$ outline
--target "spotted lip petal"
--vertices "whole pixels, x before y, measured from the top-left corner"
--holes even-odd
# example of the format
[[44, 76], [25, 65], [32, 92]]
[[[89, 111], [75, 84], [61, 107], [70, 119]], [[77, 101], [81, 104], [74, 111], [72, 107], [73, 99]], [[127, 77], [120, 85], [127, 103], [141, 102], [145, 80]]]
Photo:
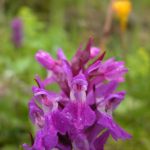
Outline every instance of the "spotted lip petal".
[[74, 125], [74, 127], [78, 129], [83, 129], [85, 125], [90, 126], [94, 123], [95, 118], [95, 114], [86, 102], [78, 101], [70, 101], [63, 110], [62, 112], [67, 118], [70, 125]]
[[45, 150], [51, 150], [57, 145], [58, 141], [58, 137], [57, 136], [45, 135], [42, 140], [43, 140], [43, 145], [45, 148]]
[[69, 130], [69, 125], [67, 121], [67, 118], [65, 116], [64, 117], [62, 113], [57, 110], [56, 110], [52, 112], [51, 115], [53, 123], [54, 128], [63, 135], [65, 135], [67, 130]]
[[124, 140], [127, 139], [131, 139], [132, 137], [132, 136], [124, 131], [119, 125], [114, 122], [112, 116], [109, 115], [105, 113], [101, 113], [101, 116], [97, 123], [103, 126], [108, 129], [109, 129], [109, 131], [112, 136], [115, 140], [120, 139], [120, 138]]
[[100, 66], [99, 71], [102, 73], [104, 73], [109, 65], [111, 63], [115, 60], [114, 56], [113, 58], [111, 58], [107, 60]]

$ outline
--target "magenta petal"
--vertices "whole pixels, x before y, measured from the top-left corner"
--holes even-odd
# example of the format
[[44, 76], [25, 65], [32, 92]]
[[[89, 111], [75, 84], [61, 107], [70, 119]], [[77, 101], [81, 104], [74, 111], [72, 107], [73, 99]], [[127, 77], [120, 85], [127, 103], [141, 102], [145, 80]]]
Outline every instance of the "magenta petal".
[[116, 89], [118, 85], [117, 81], [111, 81], [111, 82], [101, 85], [100, 86], [96, 88], [95, 92], [95, 96], [99, 98], [102, 97], [106, 96], [107, 94], [111, 93], [116, 90]]
[[46, 135], [55, 136], [57, 135], [57, 132], [53, 125], [53, 121], [51, 116], [51, 112], [46, 114], [45, 115], [45, 125], [43, 129], [43, 131]]
[[[118, 96], [114, 98], [113, 102], [112, 103], [112, 110], [116, 109], [119, 105], [122, 100], [124, 100], [124, 97], [126, 93], [126, 91], [120, 91], [122, 92], [113, 93], [115, 94], [119, 95]], [[113, 95], [113, 94], [112, 93], [112, 95]]]
[[85, 72], [84, 74], [86, 78], [88, 74], [99, 67], [101, 63], [101, 61], [98, 61], [88, 67]]
[[65, 72], [68, 76], [68, 83], [71, 88], [71, 83], [73, 76], [72, 71], [70, 65], [67, 60], [63, 60], [63, 68]]
[[78, 75], [79, 72], [81, 68], [81, 64], [80, 63], [82, 62], [79, 61], [81, 57], [81, 51], [83, 43], [81, 41], [81, 43], [76, 53], [73, 57], [70, 63], [71, 64], [71, 68], [74, 76]]
[[66, 61], [66, 57], [64, 53], [60, 47], [58, 47], [57, 57], [59, 61], [60, 59], [62, 61], [64, 58]]
[[41, 80], [38, 75], [36, 75], [36, 79], [35, 79], [37, 83], [39, 86], [39, 88], [44, 89], [44, 86]]
[[115, 81], [120, 82], [124, 82], [125, 80], [125, 78], [121, 77], [120, 77]]
[[115, 58], [111, 58], [107, 60], [100, 66], [99, 71], [102, 73], [104, 73], [106, 70], [109, 64], [115, 60]]
[[106, 72], [109, 72], [115, 69], [119, 69], [124, 68], [124, 62], [122, 61], [115, 62], [117, 61], [113, 62], [107, 67]]
[[23, 144], [23, 147], [27, 150], [36, 150], [34, 149], [40, 150], [44, 150], [44, 148], [42, 142], [43, 131], [41, 130], [39, 131], [36, 132], [36, 133], [34, 145], [31, 147], [26, 144]]
[[36, 132], [35, 141], [33, 147], [34, 148], [40, 150], [44, 150], [44, 148], [42, 144], [43, 131], [41, 130]]
[[124, 131], [119, 125], [114, 122], [112, 116], [109, 116], [109, 115], [105, 113], [101, 113], [101, 116], [97, 123], [100, 124], [106, 128], [108, 128], [111, 134], [115, 140], [119, 139], [120, 138], [124, 140], [125, 138], [130, 139], [132, 138], [132, 136]]
[[93, 41], [91, 37], [90, 37], [88, 42], [87, 43], [87, 44], [84, 50], [82, 51], [81, 56], [81, 57], [83, 64], [85, 64], [89, 61], [90, 57], [90, 53], [91, 47], [94, 41], [94, 39]]
[[116, 80], [121, 77], [130, 70], [126, 68], [117, 69], [119, 68], [116, 69], [109, 72], [106, 72], [105, 75], [106, 79], [109, 80]]
[[52, 149], [57, 145], [58, 141], [58, 136], [56, 135], [57, 136], [45, 135], [43, 138], [43, 145], [45, 148], [45, 150], [51, 150]]
[[84, 75], [85, 74], [80, 73], [82, 74], [78, 74], [77, 76], [73, 77], [71, 85], [71, 87], [72, 89], [74, 84], [84, 85], [88, 85], [87, 81]]
[[[104, 100], [103, 99], [103, 103], [105, 103], [111, 100], [113, 101], [111, 103], [113, 104], [113, 108], [116, 108], [116, 106], [118, 106], [121, 101], [124, 100], [124, 97], [126, 93], [126, 91], [122, 91], [120, 92], [112, 93], [106, 96]], [[113, 110], [114, 110], [115, 109], [113, 109]]]
[[132, 136], [124, 131], [119, 125], [115, 123], [115, 125], [116, 129], [112, 131], [111, 129], [110, 132], [113, 138], [116, 139], [122, 139], [123, 140], [128, 139], [132, 139]]
[[67, 121], [67, 118], [65, 116], [64, 117], [62, 113], [57, 110], [56, 110], [52, 112], [51, 115], [53, 123], [54, 128], [63, 135], [65, 135], [67, 130], [69, 130], [69, 125]]
[[43, 81], [43, 85], [45, 86], [52, 83], [57, 81], [55, 77], [53, 76], [51, 77], [44, 78], [46, 79]]
[[95, 124], [92, 129], [88, 135], [87, 139], [88, 139], [90, 146], [93, 145], [94, 140], [95, 140], [98, 135], [104, 128], [103, 126], [99, 124]]
[[90, 105], [96, 104], [94, 103], [96, 102], [95, 97], [92, 89], [89, 93], [88, 91], [88, 94], [86, 98], [87, 103]]
[[26, 150], [35, 150], [33, 148], [29, 146], [25, 143], [22, 145]]
[[93, 87], [103, 82], [104, 80], [105, 82], [105, 80], [104, 76], [98, 76], [94, 78], [90, 83], [88, 90], [89, 91], [93, 89]]
[[70, 124], [75, 126], [75, 128], [79, 129], [83, 129], [85, 125], [89, 126], [93, 124], [95, 119], [95, 114], [86, 102], [78, 101], [70, 101], [67, 105], [62, 112], [68, 119], [68, 120]]
[[108, 130], [104, 132], [103, 133], [103, 134], [98, 137], [94, 142], [94, 146], [96, 150], [104, 150], [104, 146], [109, 136], [109, 131]]

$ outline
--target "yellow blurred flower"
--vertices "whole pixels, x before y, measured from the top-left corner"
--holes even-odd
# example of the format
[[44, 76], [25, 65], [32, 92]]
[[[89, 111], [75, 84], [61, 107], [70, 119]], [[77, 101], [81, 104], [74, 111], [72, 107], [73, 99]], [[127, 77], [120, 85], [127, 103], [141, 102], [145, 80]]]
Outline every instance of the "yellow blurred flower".
[[121, 29], [124, 31], [126, 28], [126, 26], [129, 14], [130, 14], [132, 7], [131, 1], [129, 0], [118, 0], [114, 2], [113, 1], [112, 7], [115, 13], [117, 18], [120, 20], [121, 24]]

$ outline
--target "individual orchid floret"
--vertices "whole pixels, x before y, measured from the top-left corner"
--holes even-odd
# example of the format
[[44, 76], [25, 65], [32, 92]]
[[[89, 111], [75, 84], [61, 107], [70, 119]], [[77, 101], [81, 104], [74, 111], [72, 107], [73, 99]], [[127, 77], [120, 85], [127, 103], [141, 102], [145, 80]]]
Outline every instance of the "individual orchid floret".
[[32, 100], [30, 100], [28, 104], [30, 112], [29, 110], [29, 114], [30, 118], [31, 119], [33, 123], [37, 128], [37, 130], [41, 130], [44, 126], [45, 123], [44, 114], [43, 110], [39, 107], [37, 105], [33, 97]]
[[[100, 76], [104, 78], [104, 79], [109, 81], [114, 80], [116, 80], [120, 82], [123, 82], [124, 80], [123, 78], [119, 78], [121, 77], [130, 70], [128, 68], [124, 68], [124, 62], [120, 61], [116, 62], [113, 62], [115, 58], [112, 58], [107, 60], [99, 67], [99, 69], [95, 71], [94, 70], [91, 74], [90, 72], [90, 76]], [[121, 79], [121, 81], [118, 80]]]
[[130, 70], [128, 68], [124, 68], [124, 63], [123, 61], [113, 62], [114, 60], [114, 58], [110, 58], [112, 59], [109, 59], [102, 64], [99, 69], [99, 71], [102, 75], [103, 73], [106, 79], [107, 80], [111, 81], [112, 80], [116, 80], [121, 77]]
[[58, 60], [54, 60], [51, 56], [51, 55], [46, 52], [45, 52], [41, 50], [38, 51], [40, 52], [35, 55], [35, 59], [44, 67], [46, 68], [48, 73], [47, 77], [43, 82], [44, 86], [45, 86], [54, 82], [56, 82], [68, 97], [70, 92], [68, 89], [69, 89], [68, 84], [65, 77], [65, 74], [62, 68], [62, 59], [65, 59], [66, 58], [62, 50], [60, 49], [62, 48], [58, 48], [58, 52], [57, 54]]
[[101, 84], [100, 82], [100, 84], [96, 86], [97, 83], [96, 83], [93, 85], [96, 89], [95, 90], [91, 89], [88, 94], [87, 96], [87, 100], [88, 104], [92, 105], [93, 104], [97, 104], [103, 100], [104, 100], [105, 96], [111, 93], [116, 90], [117, 86], [118, 86], [118, 82], [114, 80], [112, 81], [108, 82], [110, 83]]
[[103, 99], [104, 101], [105, 96], [106, 96], [111, 93], [115, 91], [116, 90], [118, 86], [118, 82], [114, 80], [113, 80], [109, 82], [98, 86], [98, 88], [97, 86], [95, 90], [96, 104], [97, 104], [101, 102]]
[[130, 139], [132, 138], [132, 136], [124, 131], [122, 128], [113, 121], [112, 113], [118, 106], [123, 99], [124, 99], [125, 91], [120, 92], [114, 93], [113, 93], [106, 96], [104, 100], [103, 100], [98, 104], [97, 108], [100, 113], [100, 117], [97, 123], [109, 129], [110, 133], [116, 141], [119, 137], [120, 138], [124, 140], [125, 138]]
[[[42, 106], [43, 108], [44, 114], [45, 112], [45, 117], [48, 121], [53, 122], [50, 124], [53, 124], [54, 128], [56, 131], [57, 132], [61, 132], [59, 133], [65, 134], [67, 130], [68, 126], [67, 120], [66, 119], [61, 113], [58, 109], [58, 102], [61, 97], [59, 94], [52, 92], [47, 92], [46, 90], [38, 88], [37, 86], [37, 89], [34, 85], [33, 89], [34, 95], [35, 97]], [[58, 125], [58, 121], [60, 122]]]
[[63, 115], [64, 113], [66, 117], [67, 116], [68, 119], [70, 124], [75, 126], [75, 128], [79, 129], [83, 129], [84, 126], [87, 125], [89, 126], [92, 125], [95, 119], [95, 115], [91, 108], [89, 106], [86, 101], [86, 92], [88, 85], [88, 81], [87, 83], [86, 78], [88, 74], [88, 73], [99, 67], [100, 63], [101, 62], [96, 62], [98, 63], [94, 64], [87, 69], [83, 75], [82, 73], [74, 77], [72, 72], [71, 67], [67, 61], [65, 59], [63, 62], [63, 66], [64, 70], [68, 76], [68, 83], [71, 89], [70, 96], [71, 100], [68, 104], [63, 110]]
[[35, 126], [36, 126], [37, 131], [36, 134], [34, 143], [32, 147], [28, 146], [27, 144], [23, 144], [23, 145], [26, 149], [27, 150], [32, 150], [36, 149], [40, 150], [44, 150], [44, 148], [42, 142], [42, 138], [43, 134], [44, 134], [42, 129], [44, 128], [45, 124], [44, 112], [43, 111], [40, 107], [38, 107], [33, 97], [32, 100], [30, 100], [28, 104], [30, 112], [29, 113], [30, 118]]
[[90, 54], [90, 59], [92, 59], [98, 56], [99, 53], [100, 55], [100, 50], [101, 52], [100, 48], [96, 47], [91, 47]]

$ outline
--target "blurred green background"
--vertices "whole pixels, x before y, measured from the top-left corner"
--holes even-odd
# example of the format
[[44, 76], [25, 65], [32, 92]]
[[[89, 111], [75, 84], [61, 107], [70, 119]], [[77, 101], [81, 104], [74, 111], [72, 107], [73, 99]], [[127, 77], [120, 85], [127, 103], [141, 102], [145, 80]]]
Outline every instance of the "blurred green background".
[[[124, 33], [120, 31], [120, 24], [113, 14], [112, 19], [112, 23], [108, 33], [104, 33], [104, 27], [108, 16], [107, 14], [110, 3], [110, 0], [71, 0], [73, 1], [65, 0], [60, 1], [52, 0], [0, 0], [0, 150], [14, 150], [18, 149], [23, 150], [21, 145], [24, 143], [30, 144], [30, 140], [29, 131], [34, 135], [35, 129], [29, 118], [28, 103], [32, 96], [32, 86], [36, 84], [34, 80], [36, 73], [40, 76], [43, 81], [47, 74], [46, 70], [37, 63], [34, 56], [38, 51], [40, 49], [49, 52], [56, 59], [57, 47], [61, 47], [64, 51], [69, 61], [76, 51], [81, 41], [83, 41], [85, 45], [89, 37], [91, 36], [95, 39], [94, 46], [102, 47], [102, 51], [107, 51], [104, 60], [115, 56], [117, 61], [125, 60], [125, 66], [130, 69], [125, 77], [126, 81], [124, 83], [120, 83], [118, 90], [126, 90], [127, 93], [125, 99], [115, 111], [114, 114], [114, 119], [124, 130], [133, 135], [133, 139], [124, 141], [120, 140], [117, 142], [110, 136], [105, 146], [105, 150], [150, 150], [150, 82], [149, 78], [150, 70], [150, 2], [149, 0], [132, 0], [132, 11], [129, 17], [126, 31]], [[17, 48], [14, 46], [11, 40], [12, 31], [11, 27], [11, 20], [18, 17], [23, 21], [23, 42], [21, 46]], [[55, 91], [59, 88], [55, 89], [53, 85], [48, 88]], [[104, 40], [108, 41], [103, 44]]]

